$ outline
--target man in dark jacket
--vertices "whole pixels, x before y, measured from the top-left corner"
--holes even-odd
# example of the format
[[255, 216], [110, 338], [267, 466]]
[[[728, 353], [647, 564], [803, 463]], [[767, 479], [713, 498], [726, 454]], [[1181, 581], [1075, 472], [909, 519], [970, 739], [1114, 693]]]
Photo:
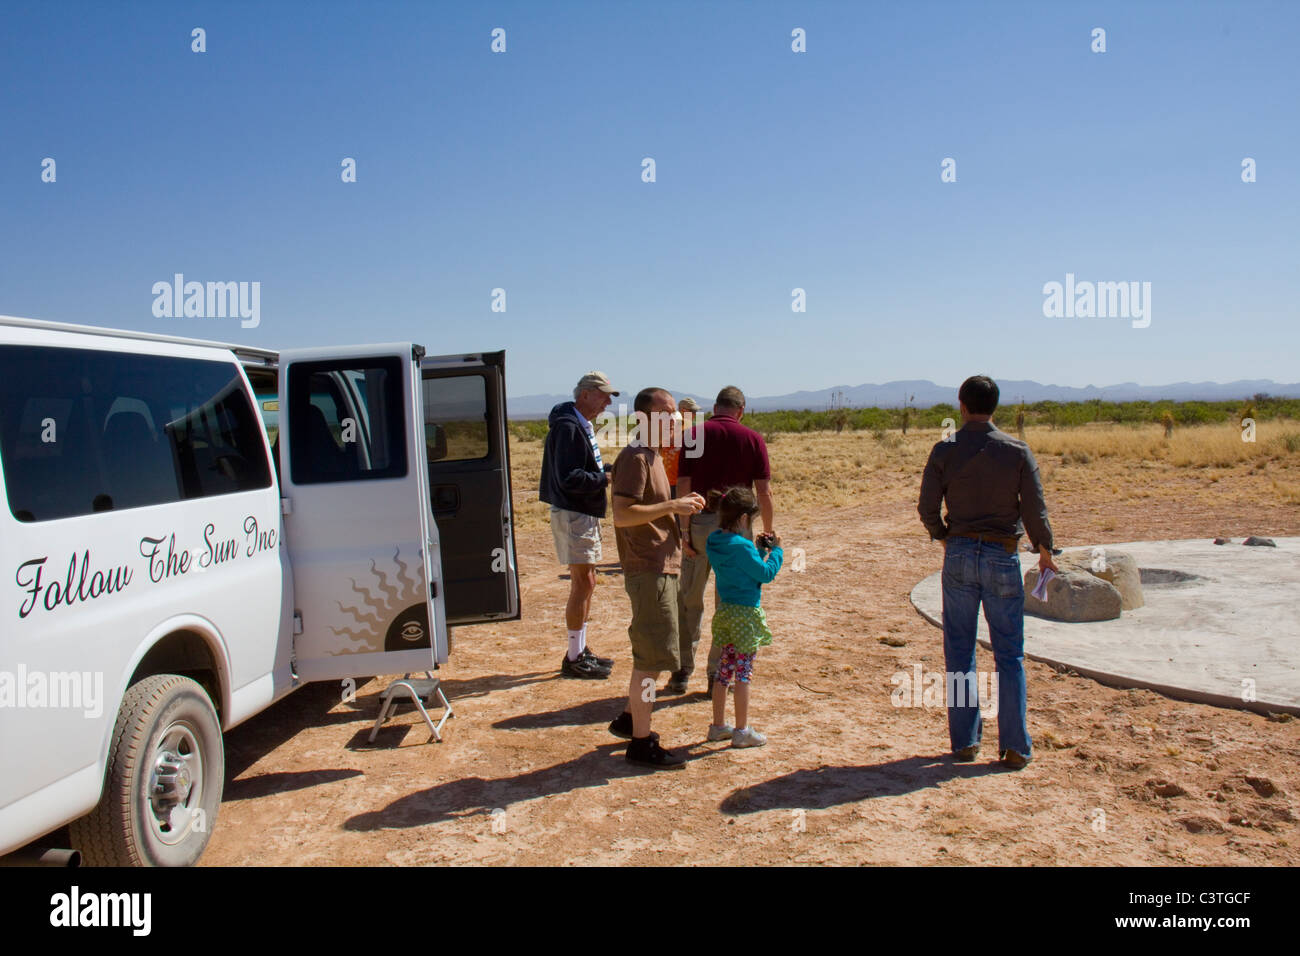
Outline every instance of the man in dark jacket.
[[608, 467], [603, 463], [592, 423], [611, 403], [611, 397], [619, 395], [602, 372], [585, 374], [574, 389], [574, 401], [557, 404], [549, 415], [549, 429], [544, 447], [539, 493], [540, 500], [551, 505], [550, 518], [558, 561], [569, 566], [570, 592], [566, 608], [568, 650], [561, 666], [561, 676], [590, 679], [607, 679], [612, 669], [613, 660], [598, 657], [587, 647], [586, 639], [591, 600], [596, 582], [596, 565], [601, 559], [600, 519], [605, 516], [607, 504]]
[[[1031, 758], [1031, 740], [1027, 727], [1027, 697], [1023, 658], [1024, 590], [1018, 551], [1019, 537], [1027, 530], [1041, 570], [1057, 570], [1052, 557], [1053, 538], [1036, 461], [1027, 445], [998, 430], [990, 420], [999, 400], [999, 388], [989, 377], [980, 375], [965, 380], [958, 394], [963, 427], [935, 444], [923, 473], [918, 512], [932, 539], [944, 541], [945, 553], [942, 575], [944, 648], [950, 744], [957, 762], [973, 761], [979, 753], [982, 730], [976, 669], [976, 627], [981, 604], [988, 624], [998, 681], [998, 733], [1002, 765], [1019, 770]], [[946, 522], [939, 512], [946, 500]]]

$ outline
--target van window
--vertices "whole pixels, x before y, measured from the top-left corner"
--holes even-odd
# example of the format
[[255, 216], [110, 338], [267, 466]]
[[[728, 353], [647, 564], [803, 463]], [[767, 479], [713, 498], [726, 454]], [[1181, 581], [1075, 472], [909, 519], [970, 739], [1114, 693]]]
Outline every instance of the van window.
[[381, 358], [358, 364], [356, 360], [337, 362], [300, 362], [290, 365], [288, 387], [291, 473], [294, 484], [304, 484], [404, 477], [407, 473], [404, 388], [400, 360]]
[[486, 459], [490, 453], [486, 380], [481, 374], [442, 377], [426, 377], [422, 382], [425, 434], [429, 461], [443, 462]]
[[9, 509], [19, 521], [39, 521], [152, 505], [270, 487], [270, 472], [259, 423], [235, 363], [94, 350], [0, 345], [0, 445]]
[[277, 440], [279, 426], [278, 375], [276, 369], [260, 365], [251, 364], [243, 366], [252, 388], [263, 426], [274, 449]]

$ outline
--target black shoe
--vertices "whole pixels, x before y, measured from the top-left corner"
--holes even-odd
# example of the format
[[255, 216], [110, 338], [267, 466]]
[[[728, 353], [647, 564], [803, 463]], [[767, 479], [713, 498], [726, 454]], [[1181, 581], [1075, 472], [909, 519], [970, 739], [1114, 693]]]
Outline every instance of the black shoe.
[[586, 679], [607, 679], [610, 675], [610, 671], [597, 665], [594, 661], [581, 657], [573, 661], [569, 660], [566, 655], [563, 660], [560, 673], [562, 677]]
[[955, 762], [961, 763], [972, 762], [976, 760], [981, 747], [977, 744], [963, 748], [953, 753], [953, 758]]
[[614, 663], [613, 659], [602, 658], [594, 654], [589, 647], [585, 647], [580, 655], [580, 659], [585, 659], [593, 662], [600, 667], [608, 671], [612, 669]]
[[[610, 723], [608, 729], [611, 734], [622, 739], [633, 740], [633, 722], [630, 712], [624, 711]], [[650, 738], [656, 742], [659, 738], [657, 732], [651, 731]]]
[[649, 738], [632, 739], [627, 748], [626, 760], [631, 763], [653, 769], [681, 769], [685, 767], [685, 758], [661, 747], [656, 736], [652, 734]]
[[676, 694], [683, 694], [687, 691], [688, 683], [688, 674], [684, 671], [681, 670], [672, 672], [670, 679], [664, 690], [665, 693]]

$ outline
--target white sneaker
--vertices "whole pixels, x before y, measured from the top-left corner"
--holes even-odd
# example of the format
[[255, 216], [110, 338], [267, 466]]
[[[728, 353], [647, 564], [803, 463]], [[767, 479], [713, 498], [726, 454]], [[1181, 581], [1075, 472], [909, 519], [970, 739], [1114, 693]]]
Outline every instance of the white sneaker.
[[750, 727], [735, 729], [732, 735], [732, 747], [736, 748], [755, 747], [761, 747], [767, 743], [767, 737]]
[[717, 742], [732, 737], [734, 733], [734, 728], [730, 725], [718, 725], [710, 724], [707, 735], [708, 742]]

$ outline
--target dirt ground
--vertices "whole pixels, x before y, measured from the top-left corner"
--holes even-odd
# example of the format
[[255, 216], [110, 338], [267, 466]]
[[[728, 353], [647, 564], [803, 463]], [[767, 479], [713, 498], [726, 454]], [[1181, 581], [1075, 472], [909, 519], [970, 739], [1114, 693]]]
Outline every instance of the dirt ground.
[[[784, 570], [763, 594], [776, 642], [759, 654], [753, 688], [752, 723], [770, 736], [766, 748], [739, 751], [703, 741], [711, 715], [700, 673], [686, 696], [661, 696], [653, 720], [665, 743], [689, 753], [684, 771], [649, 773], [632, 769], [605, 724], [623, 708], [629, 672], [628, 603], [615, 567], [600, 576], [589, 634], [595, 650], [618, 661], [606, 682], [559, 679], [567, 580], [561, 580], [536, 488], [540, 443], [513, 444], [523, 620], [456, 631], [451, 663], [440, 672], [457, 713], [436, 745], [408, 706], [371, 747], [366, 741], [385, 681], [369, 681], [347, 705], [334, 685], [311, 686], [227, 734], [227, 790], [205, 865], [500, 864], [1274, 864], [1300, 864], [1300, 722], [1176, 701], [1152, 692], [1119, 690], [1027, 661], [1029, 718], [1036, 754], [1026, 770], [1007, 772], [996, 763], [996, 722], [988, 723], [980, 761], [958, 766], [949, 760], [943, 709], [892, 706], [893, 673], [943, 670], [941, 634], [910, 607], [908, 590], [942, 563], [914, 513], [921, 466], [936, 435], [778, 435], [771, 443], [778, 527], [788, 548], [805, 549], [806, 571]], [[1081, 465], [1062, 455], [1039, 455], [1059, 544], [1069, 547], [1143, 539], [1300, 534], [1296, 488], [1300, 455], [1278, 453], [1227, 467], [1188, 467], [1116, 455]], [[603, 530], [607, 562], [616, 561], [612, 526]], [[991, 670], [992, 654], [980, 648], [979, 667]]]

